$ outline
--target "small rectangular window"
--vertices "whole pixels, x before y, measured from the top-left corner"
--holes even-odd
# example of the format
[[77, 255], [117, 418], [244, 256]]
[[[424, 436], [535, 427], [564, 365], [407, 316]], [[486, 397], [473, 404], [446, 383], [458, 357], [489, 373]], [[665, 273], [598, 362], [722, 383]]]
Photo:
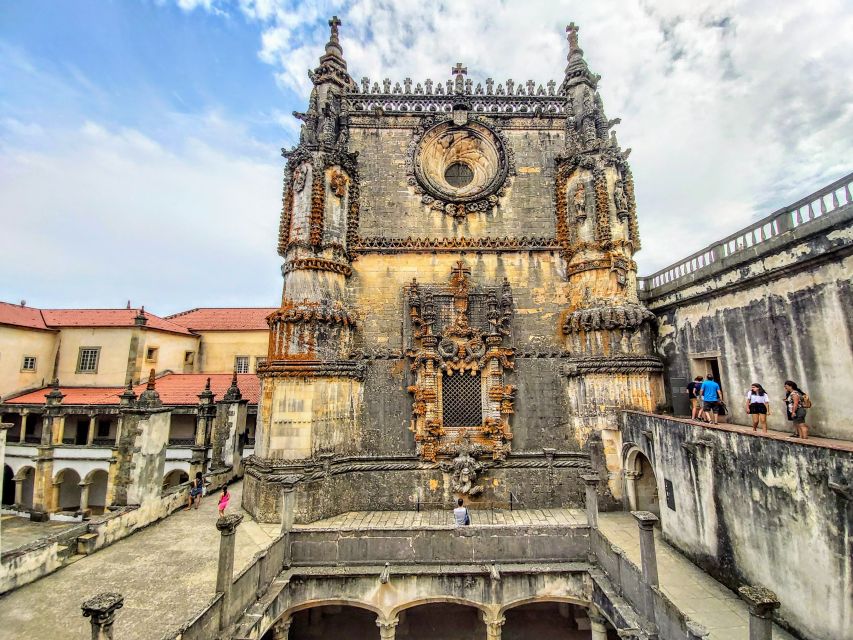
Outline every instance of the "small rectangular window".
[[184, 363], [187, 365], [193, 365], [194, 363], [194, 358], [195, 354], [194, 351], [186, 351], [185, 354], [184, 359]]
[[22, 371], [36, 371], [37, 360], [35, 356], [24, 356], [22, 364]]
[[159, 350], [158, 347], [148, 347], [146, 350], [146, 362], [156, 362]]
[[249, 373], [249, 356], [236, 356], [235, 361], [235, 369], [236, 373], [241, 374]]
[[100, 347], [80, 347], [77, 372], [80, 373], [96, 373], [98, 366]]

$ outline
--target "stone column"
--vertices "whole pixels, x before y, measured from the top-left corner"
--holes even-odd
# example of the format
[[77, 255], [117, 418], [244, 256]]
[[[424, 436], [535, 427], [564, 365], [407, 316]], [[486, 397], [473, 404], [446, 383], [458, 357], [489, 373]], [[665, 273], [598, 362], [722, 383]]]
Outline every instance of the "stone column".
[[639, 527], [641, 559], [643, 578], [644, 582], [650, 586], [658, 587], [659, 583], [654, 535], [654, 526], [658, 519], [654, 514], [646, 511], [633, 511], [632, 514], [638, 522]]
[[381, 640], [395, 640], [396, 628], [399, 622], [399, 618], [388, 619], [380, 617], [376, 619], [376, 623], [379, 628]]
[[23, 506], [23, 484], [26, 478], [22, 477], [14, 477], [15, 487], [15, 503], [16, 507], [20, 510]]
[[83, 602], [82, 606], [83, 616], [91, 618], [91, 640], [113, 640], [113, 627], [116, 611], [123, 607], [123, 595], [116, 593], [101, 593]]
[[590, 609], [588, 614], [590, 622], [591, 640], [607, 640], [607, 636], [606, 619], [596, 610]]
[[761, 586], [741, 586], [738, 591], [749, 607], [750, 618], [749, 627], [749, 640], [772, 640], [772, 622], [773, 612], [781, 605], [775, 593]]
[[704, 640], [710, 633], [704, 626], [692, 621], [687, 621], [686, 625], [687, 631], [687, 640]]
[[223, 593], [220, 621], [220, 629], [225, 628], [230, 621], [229, 616], [234, 559], [234, 551], [236, 536], [236, 531], [243, 518], [241, 514], [232, 513], [217, 519], [216, 526], [221, 533], [216, 588], [216, 593]]
[[96, 435], [97, 420], [97, 416], [94, 415], [90, 417], [88, 428], [87, 439], [87, 445], [90, 446], [92, 445]]
[[487, 636], [487, 640], [501, 640], [502, 632], [502, 626], [506, 623], [506, 618], [501, 615], [497, 616], [484, 612], [482, 618], [486, 626]]
[[628, 500], [628, 508], [632, 510], [637, 510], [637, 499], [636, 482], [641, 474], [636, 471], [626, 469], [624, 472], [626, 493]]
[[80, 498], [80, 510], [84, 517], [86, 516], [86, 512], [88, 509], [89, 491], [91, 482], [80, 481], [79, 485], [81, 489]]
[[280, 619], [273, 627], [273, 631], [272, 640], [288, 640], [290, 627], [292, 623], [292, 618], [288, 617]]
[[19, 437], [19, 443], [24, 443], [26, 436], [26, 429], [28, 416], [28, 412], [23, 412], [21, 415], [21, 427]]
[[599, 479], [598, 474], [583, 474], [581, 477], [585, 484], [585, 500], [586, 512], [589, 528], [598, 528], [598, 500], [597, 487]]

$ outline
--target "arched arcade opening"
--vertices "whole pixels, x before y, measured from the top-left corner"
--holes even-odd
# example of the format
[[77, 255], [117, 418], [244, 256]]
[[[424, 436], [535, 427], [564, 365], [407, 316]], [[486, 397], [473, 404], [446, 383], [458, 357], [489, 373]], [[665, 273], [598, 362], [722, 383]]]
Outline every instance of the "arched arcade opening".
[[631, 510], [638, 511], [648, 511], [658, 516], [660, 515], [660, 507], [658, 483], [651, 463], [644, 453], [637, 448], [631, 448], [626, 456], [624, 467], [625, 471], [626, 491]]

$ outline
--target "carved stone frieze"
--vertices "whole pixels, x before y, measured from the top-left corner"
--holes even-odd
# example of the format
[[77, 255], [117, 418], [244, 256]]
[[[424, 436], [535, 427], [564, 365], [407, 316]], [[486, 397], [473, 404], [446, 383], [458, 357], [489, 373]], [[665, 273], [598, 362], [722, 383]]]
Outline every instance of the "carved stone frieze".
[[595, 357], [573, 358], [561, 366], [561, 373], [568, 377], [574, 377], [591, 374], [618, 374], [641, 373], [657, 373], [663, 371], [663, 362], [655, 356], [614, 356], [612, 357]]
[[301, 360], [285, 360], [277, 359], [258, 364], [258, 372], [266, 378], [311, 377], [348, 377], [363, 380], [365, 371], [365, 364], [349, 360], [337, 361]]
[[604, 304], [581, 309], [568, 314], [563, 325], [563, 330], [566, 335], [574, 333], [604, 330], [628, 330], [635, 331], [639, 329], [643, 323], [652, 322], [655, 318], [654, 314], [642, 305], [630, 303], [623, 303], [618, 305]]
[[310, 257], [306, 258], [297, 258], [289, 259], [284, 266], [283, 273], [288, 273], [297, 270], [314, 270], [327, 271], [342, 274], [348, 277], [352, 274], [352, 268], [345, 264], [326, 259], [315, 257]]
[[460, 249], [489, 250], [551, 250], [560, 249], [562, 245], [556, 238], [522, 236], [522, 237], [505, 237], [501, 238], [489, 237], [472, 238], [468, 237], [444, 238], [413, 238], [361, 237], [352, 246], [353, 253], [376, 253], [387, 252], [437, 250], [456, 251]]

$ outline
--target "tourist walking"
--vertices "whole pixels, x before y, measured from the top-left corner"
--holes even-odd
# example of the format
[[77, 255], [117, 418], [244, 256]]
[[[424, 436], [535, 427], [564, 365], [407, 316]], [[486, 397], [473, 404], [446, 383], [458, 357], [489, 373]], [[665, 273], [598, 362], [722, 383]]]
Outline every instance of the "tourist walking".
[[769, 414], [769, 397], [762, 385], [758, 383], [753, 383], [746, 395], [746, 408], [747, 414], [751, 415], [752, 421], [753, 431], [758, 431], [759, 424], [765, 434], [768, 431], [767, 424], [767, 417]]
[[201, 472], [197, 472], [195, 477], [192, 482], [188, 498], [187, 510], [188, 509], [192, 508], [194, 504], [196, 511], [200, 504], [204, 488], [204, 480]]
[[463, 499], [459, 498], [457, 502], [457, 507], [453, 511], [456, 526], [463, 526], [471, 524], [470, 514], [468, 510], [464, 505]]
[[[706, 421], [714, 424], [718, 424], [718, 415], [720, 412], [720, 406], [723, 401], [723, 394], [720, 386], [714, 379], [713, 374], [707, 374], [705, 381], [701, 383], [699, 394], [702, 400], [702, 411], [704, 412]], [[708, 417], [712, 415], [712, 420]]]
[[221, 495], [218, 506], [219, 513], [219, 517], [224, 517], [226, 509], [230, 500], [230, 495], [227, 486], [223, 486]]
[[805, 422], [807, 410], [811, 406], [811, 402], [807, 394], [800, 389], [796, 382], [789, 380], [784, 383], [784, 387], [786, 392], [785, 400], [788, 418], [793, 423], [794, 433], [789, 437], [807, 439], [809, 427]]
[[689, 397], [691, 408], [691, 419], [695, 420], [702, 415], [701, 402], [698, 394], [703, 380], [703, 376], [697, 376], [693, 381], [689, 382], [686, 388]]

